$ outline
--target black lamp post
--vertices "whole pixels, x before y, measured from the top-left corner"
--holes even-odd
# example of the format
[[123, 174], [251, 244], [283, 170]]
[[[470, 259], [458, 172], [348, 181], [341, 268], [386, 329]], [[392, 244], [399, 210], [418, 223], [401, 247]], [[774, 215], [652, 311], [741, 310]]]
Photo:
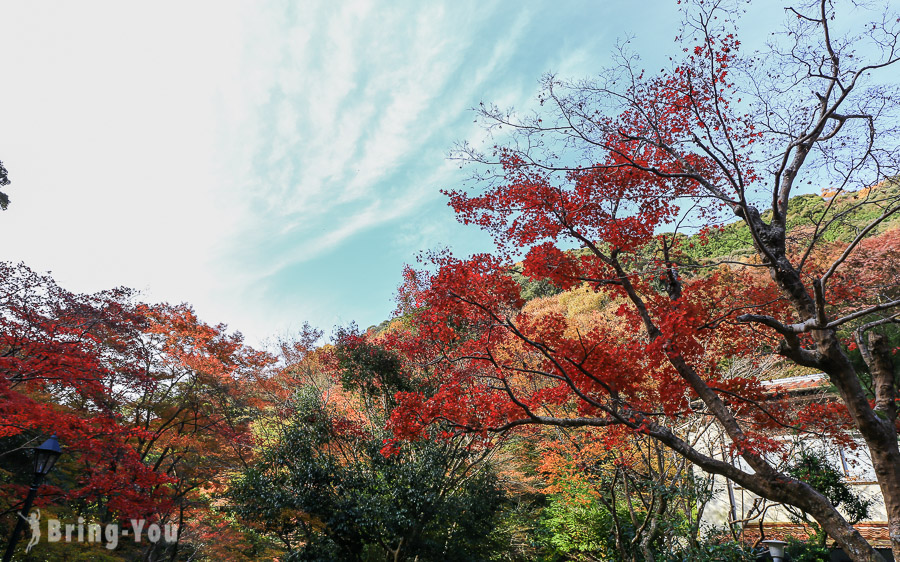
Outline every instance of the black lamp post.
[[55, 433], [47, 440], [40, 446], [33, 449], [34, 457], [34, 479], [27, 496], [22, 510], [18, 513], [17, 522], [3, 558], [3, 562], [10, 562], [20, 534], [24, 527], [34, 499], [42, 480], [53, 467], [61, 453], [61, 448]]

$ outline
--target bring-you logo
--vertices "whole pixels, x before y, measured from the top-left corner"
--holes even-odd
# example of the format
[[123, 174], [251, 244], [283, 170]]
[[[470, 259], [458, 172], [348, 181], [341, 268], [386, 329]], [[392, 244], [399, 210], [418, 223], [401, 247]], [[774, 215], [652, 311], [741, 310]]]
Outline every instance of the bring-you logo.
[[[120, 537], [132, 537], [135, 543], [147, 542], [156, 543], [160, 542], [173, 543], [177, 541], [178, 535], [178, 526], [174, 524], [166, 524], [148, 523], [143, 519], [131, 519], [128, 524], [109, 523], [102, 525], [98, 523], [85, 523], [84, 517], [79, 517], [76, 523], [64, 523], [55, 518], [49, 518], [45, 520], [46, 541], [51, 543], [62, 542], [77, 542], [102, 543], [107, 549], [112, 550], [118, 546]], [[42, 530], [40, 510], [35, 510], [25, 519], [31, 530], [31, 538], [26, 548], [27, 553], [42, 540]]]

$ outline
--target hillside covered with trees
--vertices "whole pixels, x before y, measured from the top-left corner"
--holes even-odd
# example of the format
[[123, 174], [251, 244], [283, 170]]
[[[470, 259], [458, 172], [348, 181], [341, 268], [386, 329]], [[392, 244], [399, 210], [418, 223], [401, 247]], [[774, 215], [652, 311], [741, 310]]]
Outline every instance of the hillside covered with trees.
[[[4, 317], [4, 372], [22, 374], [4, 379], [3, 464], [7, 514], [24, 492], [28, 445], [53, 431], [65, 445], [65, 454], [36, 501], [45, 516], [110, 522], [140, 517], [179, 524], [178, 542], [139, 544], [122, 541], [112, 551], [91, 543], [36, 545], [30, 559], [98, 559], [197, 557], [253, 560], [295, 556], [305, 559], [551, 560], [556, 559], [743, 559], [752, 555], [728, 530], [700, 524], [712, 481], [647, 436], [608, 428], [567, 426], [492, 434], [459, 430], [461, 423], [451, 419], [418, 429], [418, 439], [397, 441], [422, 414], [398, 414], [414, 396], [434, 399], [439, 389], [434, 367], [427, 367], [410, 329], [424, 312], [411, 307], [407, 284], [399, 301], [406, 311], [376, 330], [339, 329], [329, 341], [311, 327], [273, 353], [253, 351], [223, 328], [202, 324], [187, 306], [147, 305], [123, 289], [95, 295], [73, 295], [23, 266], [6, 265], [4, 309], [16, 314]], [[531, 280], [509, 269], [522, 298], [520, 310], [539, 318], [560, 318], [572, 330], [586, 334], [596, 330], [626, 338], [618, 312], [624, 299], [599, 293], [587, 283], [561, 290], [548, 279]], [[746, 230], [734, 224], [685, 238], [685, 278], [709, 279], [707, 264], [728, 257], [722, 273], [735, 277], [746, 267], [732, 262], [746, 257]], [[876, 254], [854, 271], [858, 275], [877, 275], [881, 265], [896, 279], [900, 234], [896, 219], [887, 222], [872, 239]], [[755, 354], [736, 357], [727, 365], [731, 376], [769, 378], [791, 374], [784, 362], [770, 363], [763, 341]], [[824, 212], [830, 201], [816, 195], [796, 198], [803, 215], [789, 217], [792, 222]], [[577, 419], [577, 404], [559, 400], [560, 415]], [[846, 248], [848, 236], [828, 242], [831, 254]], [[839, 413], [832, 411], [820, 426], [830, 432]], [[845, 194], [848, 203], [879, 192]], [[886, 332], [895, 354], [900, 333]], [[863, 221], [843, 222], [851, 234]], [[852, 204], [839, 201], [830, 207], [838, 212]], [[465, 423], [482, 423], [487, 411]], [[863, 366], [858, 349], [853, 360]]]

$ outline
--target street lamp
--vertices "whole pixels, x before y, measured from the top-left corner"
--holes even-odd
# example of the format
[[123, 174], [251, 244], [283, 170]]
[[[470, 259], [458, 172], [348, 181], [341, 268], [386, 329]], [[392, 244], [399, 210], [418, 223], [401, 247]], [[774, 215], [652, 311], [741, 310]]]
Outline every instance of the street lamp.
[[785, 554], [785, 547], [788, 543], [787, 542], [775, 539], [769, 539], [760, 543], [768, 547], [770, 555], [774, 562], [783, 562]]
[[3, 562], [10, 562], [19, 536], [25, 525], [32, 504], [42, 480], [53, 467], [61, 453], [61, 448], [55, 433], [39, 447], [33, 448], [33, 465], [34, 479], [29, 491], [22, 509], [18, 514], [17, 522], [3, 558]]

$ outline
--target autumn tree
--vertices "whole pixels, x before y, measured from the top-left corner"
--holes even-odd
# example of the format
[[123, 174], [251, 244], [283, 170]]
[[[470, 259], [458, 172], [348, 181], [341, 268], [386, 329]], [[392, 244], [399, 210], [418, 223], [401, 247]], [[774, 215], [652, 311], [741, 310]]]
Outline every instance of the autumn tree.
[[549, 542], [564, 552], [580, 553], [599, 559], [614, 559], [623, 561], [690, 558], [702, 550], [700, 520], [711, 490], [711, 479], [695, 473], [689, 463], [649, 437], [629, 432], [614, 436], [600, 429], [588, 428], [557, 428], [558, 437], [543, 443], [541, 471], [551, 484], [546, 490], [554, 495], [544, 522], [554, 532]]
[[[89, 295], [74, 294], [58, 286], [49, 276], [37, 274], [23, 265], [0, 264], [0, 430], [0, 462], [15, 463], [24, 448], [55, 432], [67, 450], [53, 477], [63, 479], [64, 489], [45, 485], [36, 504], [63, 498], [74, 504], [94, 503], [122, 518], [148, 516], [167, 505], [167, 493], [149, 495], [150, 490], [170, 481], [143, 463], [128, 442], [135, 434], [134, 429], [120, 419], [123, 395], [140, 394], [154, 382], [142, 367], [141, 334], [147, 323], [131, 304], [132, 292], [120, 289]], [[4, 510], [15, 508], [14, 500], [23, 496], [7, 483]]]
[[[140, 303], [131, 289], [117, 289], [89, 295], [72, 293], [57, 285], [49, 275], [41, 275], [20, 264], [0, 263], [0, 491], [0, 513], [10, 525], [29, 482], [20, 480], [29, 473], [26, 449], [56, 432], [66, 451], [40, 491], [35, 505], [63, 520], [83, 516], [87, 521], [122, 522], [133, 518], [180, 525], [178, 542], [139, 545], [125, 540], [117, 547], [145, 560], [174, 559], [189, 527], [208, 511], [211, 497], [226, 473], [241, 468], [251, 445], [249, 426], [252, 408], [246, 390], [263, 373], [271, 358], [244, 345], [239, 334], [229, 334], [223, 325], [212, 327], [200, 321], [189, 306], [151, 305]], [[50, 557], [49, 549], [69, 547], [68, 543], [38, 544], [38, 556]], [[196, 542], [190, 532], [186, 542]]]
[[[522, 114], [483, 104], [477, 113], [500, 142], [485, 152], [464, 143], [454, 155], [475, 167], [472, 186], [447, 193], [460, 221], [492, 232], [499, 249], [462, 260], [446, 252], [432, 256], [432, 270], [407, 271], [401, 301], [414, 318], [412, 333], [441, 383], [434, 394], [407, 393], [390, 421], [398, 435], [415, 436], [435, 420], [475, 433], [499, 432], [530, 424], [623, 428], [653, 438], [708, 473], [722, 475], [761, 496], [805, 511], [856, 560], [882, 559], [820, 491], [788, 473], [779, 431], [807, 432], [839, 438], [857, 430], [869, 448], [887, 509], [893, 553], [900, 558], [900, 452], [898, 448], [896, 352], [887, 343], [898, 318], [897, 235], [884, 226], [900, 209], [896, 180], [898, 160], [896, 74], [900, 20], [883, 7], [875, 10], [871, 21], [853, 31], [844, 22], [850, 8], [822, 0], [786, 7], [787, 21], [766, 52], [744, 56], [735, 29], [739, 13], [722, 2], [697, 1], [685, 9], [680, 54], [658, 74], [641, 71], [637, 59], [622, 48], [614, 65], [595, 78], [572, 82], [545, 76], [537, 112]], [[617, 305], [621, 330], [585, 329], [554, 313], [535, 315], [525, 311], [512, 263], [524, 254], [523, 275], [563, 289], [585, 286]], [[733, 358], [757, 355], [770, 350], [791, 364], [825, 373], [838, 394], [835, 402], [800, 405], [771, 397], [753, 376], [724, 376]], [[684, 233], [695, 234], [690, 243], [702, 244], [728, 218], [741, 220], [753, 243], [750, 257], [699, 261], [690, 259]], [[712, 418], [727, 439], [730, 461], [693, 445], [677, 430], [682, 419], [699, 415]], [[828, 205], [799, 222], [792, 212], [791, 198], [809, 185], [830, 190]], [[853, 235], [843, 243], [833, 233], [849, 226]], [[859, 370], [851, 358], [857, 346], [862, 356]]]
[[254, 460], [235, 476], [226, 494], [230, 512], [251, 529], [266, 537], [291, 560], [460, 560], [483, 559], [496, 548], [491, 535], [502, 497], [494, 472], [483, 462], [490, 451], [477, 446], [478, 438], [466, 435], [385, 446], [384, 421], [395, 406], [393, 397], [398, 391], [419, 388], [414, 375], [407, 370], [402, 358], [352, 327], [337, 331], [335, 345], [324, 348], [311, 345], [317, 333], [309, 332], [294, 345], [281, 346], [287, 352], [282, 371], [263, 383], [271, 400], [267, 411], [254, 424], [257, 437]]
[[130, 443], [143, 463], [169, 479], [167, 486], [168, 508], [156, 514], [161, 521], [176, 524], [180, 530], [175, 544], [149, 543], [143, 556], [148, 559], [174, 558], [184, 542], [190, 550], [202, 550], [205, 522], [214, 499], [223, 489], [229, 475], [246, 467], [250, 460], [253, 443], [250, 424], [256, 416], [257, 406], [250, 393], [274, 359], [268, 354], [245, 346], [240, 333], [229, 333], [225, 325], [211, 326], [201, 322], [189, 305], [143, 305], [138, 308], [148, 323], [141, 336], [146, 356], [146, 376], [153, 380], [153, 384], [122, 404], [121, 411], [135, 431]]

